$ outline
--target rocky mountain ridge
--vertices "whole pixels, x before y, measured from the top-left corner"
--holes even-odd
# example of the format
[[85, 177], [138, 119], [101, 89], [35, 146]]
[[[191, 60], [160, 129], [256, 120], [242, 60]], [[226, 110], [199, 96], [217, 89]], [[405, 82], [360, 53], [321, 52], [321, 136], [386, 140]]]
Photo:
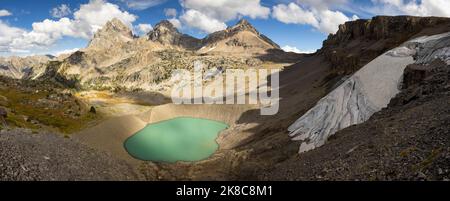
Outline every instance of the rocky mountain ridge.
[[199, 49], [202, 43], [201, 40], [188, 35], [180, 33], [176, 27], [170, 22], [166, 20], [164, 20], [154, 26], [154, 29], [147, 34], [149, 40], [160, 43], [165, 46], [175, 48], [173, 47], [188, 50], [194, 50]]
[[[34, 72], [32, 78], [57, 80], [68, 86], [76, 86], [83, 89], [115, 89], [120, 88], [128, 90], [140, 89], [149, 90], [160, 90], [162, 82], [168, 79], [172, 70], [181, 68], [188, 69], [192, 68], [194, 61], [201, 61], [209, 68], [225, 65], [229, 68], [238, 68], [255, 67], [263, 62], [259, 57], [268, 54], [274, 49], [278, 50], [277, 55], [284, 54], [275, 43], [261, 34], [247, 21], [242, 20], [236, 25], [225, 30], [214, 33], [204, 39], [198, 39], [179, 32], [169, 21], [165, 20], [159, 23], [145, 36], [137, 38], [133, 36], [131, 30], [119, 20], [113, 19], [95, 34], [88, 47], [76, 52], [64, 59], [48, 65], [48, 69], [43, 73]], [[289, 54], [290, 58], [297, 56]]]
[[[157, 24], [154, 29], [147, 34], [149, 40], [160, 43], [166, 46], [178, 47], [187, 50], [203, 52], [204, 53], [203, 49], [215, 47], [219, 43], [222, 41], [230, 48], [237, 46], [242, 46], [250, 50], [257, 47], [266, 48], [263, 50], [274, 49], [280, 49], [279, 46], [267, 37], [259, 33], [246, 19], [242, 19], [235, 25], [224, 30], [215, 32], [208, 35], [202, 39], [198, 39], [188, 35], [180, 33], [177, 28], [175, 28], [173, 24], [166, 20], [164, 20]], [[258, 38], [262, 44], [249, 44], [245, 44], [250, 41], [243, 41], [242, 38], [235, 38], [235, 36], [243, 32], [251, 33], [253, 38]]]

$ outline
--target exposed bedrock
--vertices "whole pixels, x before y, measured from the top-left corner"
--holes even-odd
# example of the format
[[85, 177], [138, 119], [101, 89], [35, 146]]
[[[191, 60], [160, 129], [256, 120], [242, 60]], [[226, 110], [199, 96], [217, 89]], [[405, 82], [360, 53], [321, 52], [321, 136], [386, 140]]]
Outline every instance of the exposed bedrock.
[[363, 19], [347, 22], [339, 27], [338, 33], [330, 35], [324, 42], [323, 47], [319, 53], [324, 55], [332, 65], [335, 73], [340, 74], [350, 74], [355, 72], [360, 68], [378, 56], [385, 52], [402, 44], [411, 38], [442, 33], [450, 31], [450, 21], [448, 18], [430, 17], [395, 16], [377, 16], [369, 20]]
[[22, 79], [33, 74], [33, 71], [37, 71], [44, 68], [43, 66], [49, 61], [54, 58], [52, 56], [44, 55], [42, 56], [34, 56], [20, 57], [16, 56], [6, 57], [0, 57], [0, 76], [4, 76], [9, 77], [16, 79]]

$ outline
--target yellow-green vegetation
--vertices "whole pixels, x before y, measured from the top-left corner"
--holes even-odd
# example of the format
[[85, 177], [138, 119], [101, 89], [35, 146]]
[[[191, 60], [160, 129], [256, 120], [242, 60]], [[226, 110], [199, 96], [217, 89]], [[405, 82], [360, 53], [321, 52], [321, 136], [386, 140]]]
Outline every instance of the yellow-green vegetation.
[[295, 63], [283, 63], [267, 62], [263, 62], [260, 66], [260, 68], [265, 69], [281, 69], [281, 70], [285, 68], [287, 66], [293, 65]]
[[[73, 97], [69, 99], [60, 101], [53, 101], [46, 99], [52, 94], [45, 90], [28, 91], [10, 88], [0, 88], [0, 94], [8, 101], [2, 101], [0, 105], [5, 107], [10, 110], [6, 119], [8, 126], [35, 129], [39, 129], [42, 127], [47, 127], [51, 129], [56, 129], [60, 132], [67, 134], [73, 133], [80, 130], [93, 121], [97, 119], [99, 115], [95, 114], [89, 113], [85, 106]], [[68, 114], [68, 111], [73, 111], [73, 114]], [[52, 107], [50, 103], [54, 105]]]
[[400, 152], [400, 156], [402, 157], [406, 157], [408, 156], [413, 152], [417, 150], [415, 147], [410, 147]]
[[426, 168], [430, 166], [439, 156], [442, 152], [442, 148], [437, 148], [439, 149], [433, 149], [428, 157], [426, 158], [418, 164], [414, 165], [414, 170], [418, 170], [421, 171]]

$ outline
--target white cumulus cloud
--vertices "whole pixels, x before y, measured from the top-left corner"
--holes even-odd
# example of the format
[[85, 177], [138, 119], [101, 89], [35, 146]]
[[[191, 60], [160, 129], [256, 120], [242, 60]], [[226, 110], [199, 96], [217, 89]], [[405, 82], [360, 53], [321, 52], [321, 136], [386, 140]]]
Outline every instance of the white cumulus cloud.
[[184, 0], [180, 2], [184, 8], [189, 9], [193, 9], [198, 11], [210, 17], [223, 21], [227, 21], [235, 19], [241, 16], [247, 16], [253, 19], [260, 18], [265, 19], [269, 17], [270, 13], [270, 8], [262, 6], [259, 0], [197, 0]]
[[300, 53], [309, 54], [316, 52], [315, 50], [301, 50], [294, 46], [293, 46], [285, 45], [287, 46], [283, 46], [282, 49], [286, 52], [292, 52], [302, 54]]
[[152, 30], [153, 30], [153, 26], [152, 28], [151, 24], [138, 24], [135, 28], [136, 32], [140, 35], [146, 34]]
[[67, 54], [71, 54], [81, 49], [77, 48], [72, 48], [74, 49], [69, 49], [55, 52], [54, 54], [55, 56], [59, 56]]
[[218, 20], [210, 17], [196, 10], [191, 9], [184, 13], [180, 18], [181, 21], [191, 27], [194, 28], [198, 29], [207, 33], [211, 33], [217, 31], [223, 30], [227, 27], [225, 23]]
[[331, 7], [340, 7], [337, 5], [344, 5], [348, 4], [349, 0], [297, 0], [296, 2], [301, 5], [306, 5], [313, 8], [321, 10], [328, 9]]
[[60, 18], [65, 17], [71, 14], [72, 12], [72, 11], [69, 6], [65, 4], [61, 4], [60, 6], [53, 8], [50, 12], [52, 16], [52, 17], [56, 18]]
[[92, 0], [87, 4], [81, 5], [79, 10], [74, 13], [75, 25], [79, 28], [87, 29], [83, 31], [88, 32], [88, 35], [92, 35], [96, 31], [102, 27], [109, 21], [114, 18], [116, 18], [120, 20], [130, 27], [132, 27], [131, 25], [138, 17], [125, 11], [122, 11], [116, 4], [109, 3], [104, 0]]
[[[322, 5], [322, 4], [312, 4], [303, 6], [303, 7], [295, 3], [289, 3], [288, 5], [284, 4], [278, 4], [273, 7], [272, 17], [276, 19], [281, 22], [291, 24], [297, 24], [310, 25], [320, 31], [324, 33], [335, 33], [338, 29], [339, 25], [344, 23], [347, 21], [358, 19], [359, 18], [355, 15], [350, 18], [346, 16], [346, 15], [339, 11], [334, 11], [330, 10]], [[319, 5], [315, 8], [314, 5]], [[333, 0], [336, 1], [341, 1], [339, 0]]]
[[420, 1], [414, 0], [410, 1], [400, 0], [372, 0], [374, 7], [368, 9], [375, 14], [397, 14], [395, 15], [401, 14], [421, 16], [431, 16], [450, 17], [450, 1], [446, 0], [424, 0]]
[[337, 11], [325, 10], [320, 10], [322, 11], [318, 11], [318, 15], [319, 23], [318, 27], [315, 27], [320, 31], [326, 33], [336, 33], [338, 29], [340, 24], [344, 24], [345, 22], [358, 19], [359, 18], [355, 15], [350, 18], [345, 15], [341, 12]]
[[273, 7], [273, 9], [272, 16], [276, 19], [284, 23], [301, 24], [308, 24], [317, 27], [319, 23], [316, 17], [313, 13], [313, 12], [302, 8], [296, 4], [295, 3], [291, 3], [287, 5], [283, 4], [280, 4]]
[[175, 18], [171, 18], [173, 19], [168, 19], [169, 23], [170, 21], [174, 27], [178, 29], [181, 29], [182, 27], [180, 20], [179, 20]]
[[[174, 27], [178, 28], [176, 29], [181, 29], [182, 27], [181, 21], [180, 20], [176, 18], [178, 14], [177, 10], [174, 8], [167, 8], [165, 9], [164, 10], [165, 16], [169, 18], [168, 21], [172, 23]], [[186, 18], [188, 18], [187, 16]]]
[[174, 8], [167, 8], [163, 10], [165, 11], [164, 12], [166, 17], [175, 18], [177, 15], [177, 10]]
[[16, 37], [19, 36], [20, 36], [27, 32], [23, 29], [12, 27], [0, 20], [0, 52], [14, 52], [14, 50], [16, 50], [11, 48], [11, 44]]
[[0, 17], [10, 16], [13, 14], [7, 10], [3, 9], [1, 10], [0, 11]]
[[226, 27], [225, 22], [243, 17], [249, 17], [253, 19], [267, 19], [270, 15], [270, 8], [261, 5], [260, 0], [185, 0], [179, 1], [185, 10], [185, 12], [179, 18], [182, 23], [188, 27], [195, 28], [208, 33], [225, 29]]
[[168, 0], [122, 0], [129, 8], [137, 10], [144, 10], [151, 7], [159, 5], [166, 2]]
[[[80, 5], [80, 8], [73, 14], [73, 18], [64, 17], [58, 20], [54, 20], [46, 19], [40, 22], [32, 23], [32, 31], [27, 31], [17, 28], [11, 27], [3, 23], [2, 24], [6, 29], [2, 31], [7, 35], [12, 32], [17, 33], [12, 36], [5, 37], [2, 41], [2, 51], [21, 51], [21, 52], [33, 50], [37, 48], [47, 48], [63, 37], [66, 36], [80, 38], [90, 39], [96, 31], [105, 25], [109, 21], [116, 17], [130, 27], [132, 27], [132, 24], [138, 17], [122, 10], [116, 5], [102, 0], [90, 0], [89, 3]], [[8, 43], [4, 42], [3, 41], [8, 41]]]

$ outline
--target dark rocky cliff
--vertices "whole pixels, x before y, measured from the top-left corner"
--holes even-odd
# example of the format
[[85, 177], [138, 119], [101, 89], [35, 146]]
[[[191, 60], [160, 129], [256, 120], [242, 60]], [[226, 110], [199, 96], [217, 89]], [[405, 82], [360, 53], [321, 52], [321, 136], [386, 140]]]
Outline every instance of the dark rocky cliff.
[[436, 34], [450, 31], [450, 18], [428, 17], [396, 16], [377, 16], [369, 20], [363, 19], [347, 22], [339, 26], [337, 33], [329, 35], [328, 39], [323, 42], [323, 48], [317, 52], [323, 55], [332, 65], [333, 71], [338, 74], [351, 74], [381, 54], [393, 48], [414, 37]]

